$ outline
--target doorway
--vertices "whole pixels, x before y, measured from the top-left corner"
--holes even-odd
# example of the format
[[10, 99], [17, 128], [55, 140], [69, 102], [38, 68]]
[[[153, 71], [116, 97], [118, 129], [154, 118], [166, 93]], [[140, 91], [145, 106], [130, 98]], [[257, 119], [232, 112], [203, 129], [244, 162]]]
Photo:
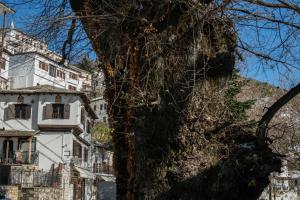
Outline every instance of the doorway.
[[11, 140], [5, 140], [4, 139], [3, 144], [2, 156], [5, 163], [12, 163], [14, 158], [13, 143], [13, 141]]

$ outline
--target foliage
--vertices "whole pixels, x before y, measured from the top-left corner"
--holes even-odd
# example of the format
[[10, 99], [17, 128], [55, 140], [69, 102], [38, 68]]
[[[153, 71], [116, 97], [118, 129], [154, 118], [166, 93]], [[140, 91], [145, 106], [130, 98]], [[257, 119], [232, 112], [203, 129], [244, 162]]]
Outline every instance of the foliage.
[[247, 119], [248, 117], [246, 113], [247, 110], [251, 108], [251, 107], [254, 103], [254, 100], [250, 100], [242, 102], [237, 100], [236, 95], [238, 95], [241, 91], [241, 87], [243, 86], [243, 82], [238, 80], [240, 77], [238, 73], [238, 70], [235, 69], [233, 72], [232, 78], [229, 82], [229, 88], [226, 93], [225, 96], [225, 102], [229, 110], [230, 114], [230, 121], [235, 121], [235, 122], [239, 121], [243, 121]]
[[81, 61], [77, 64], [75, 65], [79, 68], [85, 70], [89, 72], [92, 72], [93, 70], [93, 61], [89, 58], [86, 56], [84, 57], [83, 57]]
[[111, 132], [110, 128], [104, 123], [98, 123], [93, 127], [92, 132], [92, 137], [98, 141], [102, 143], [106, 143], [111, 141], [111, 136], [110, 132]]

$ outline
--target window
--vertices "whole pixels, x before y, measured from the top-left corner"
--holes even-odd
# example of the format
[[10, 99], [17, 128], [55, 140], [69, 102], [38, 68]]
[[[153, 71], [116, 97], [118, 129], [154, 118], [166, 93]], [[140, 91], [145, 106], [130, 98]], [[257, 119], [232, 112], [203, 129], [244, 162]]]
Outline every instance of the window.
[[103, 110], [103, 104], [100, 104], [100, 110]]
[[76, 90], [77, 88], [75, 86], [69, 85], [68, 88], [70, 90]]
[[84, 162], [87, 162], [88, 160], [88, 149], [86, 148], [84, 148]]
[[50, 65], [49, 70], [49, 75], [53, 77], [56, 77], [56, 67], [52, 65]]
[[91, 124], [89, 120], [87, 122], [87, 133], [90, 133], [91, 131]]
[[63, 119], [64, 117], [64, 104], [52, 104], [52, 112], [53, 110], [52, 114], [52, 118], [55, 119]]
[[47, 104], [47, 105], [43, 107], [43, 119], [69, 119], [70, 115], [70, 106], [69, 104], [65, 104], [56, 103], [52, 104]]
[[107, 107], [107, 104], [104, 104], [104, 108], [106, 111]]
[[78, 75], [74, 73], [70, 72], [69, 76], [71, 79], [78, 80]]
[[26, 104], [11, 104], [13, 105], [9, 105], [5, 110], [5, 113], [6, 119], [29, 119], [31, 115], [31, 106]]
[[82, 156], [82, 148], [80, 144], [81, 143], [79, 143], [74, 140], [73, 141], [73, 156], [77, 156], [79, 158], [83, 157]]
[[81, 108], [81, 122], [85, 128], [85, 109], [83, 108]]
[[103, 117], [103, 122], [106, 123], [107, 122], [106, 117]]
[[94, 105], [94, 111], [96, 111], [96, 105]]
[[63, 71], [59, 70], [57, 70], [57, 77], [59, 77], [63, 79], [65, 79], [65, 73]]
[[43, 70], [48, 72], [48, 64], [41, 61], [39, 61], [39, 68]]

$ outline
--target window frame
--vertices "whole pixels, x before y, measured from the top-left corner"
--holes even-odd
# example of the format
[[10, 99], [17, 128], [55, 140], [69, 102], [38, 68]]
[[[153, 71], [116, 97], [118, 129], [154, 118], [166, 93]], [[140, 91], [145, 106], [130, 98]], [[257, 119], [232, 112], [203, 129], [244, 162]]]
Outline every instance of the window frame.
[[56, 104], [52, 104], [52, 119], [64, 119], [65, 115], [64, 117], [65, 113], [64, 115], [65, 111], [65, 104], [55, 103]]
[[27, 107], [31, 105], [25, 104], [16, 104], [14, 105], [15, 107], [15, 114], [14, 119], [23, 119], [21, 120], [26, 119], [24, 120], [28, 119], [27, 116]]
[[39, 61], [39, 68], [43, 70], [48, 72], [49, 70], [49, 64], [42, 61]]
[[58, 77], [56, 76], [57, 68], [57, 67], [53, 65], [50, 64], [49, 67], [49, 76], [54, 77]]

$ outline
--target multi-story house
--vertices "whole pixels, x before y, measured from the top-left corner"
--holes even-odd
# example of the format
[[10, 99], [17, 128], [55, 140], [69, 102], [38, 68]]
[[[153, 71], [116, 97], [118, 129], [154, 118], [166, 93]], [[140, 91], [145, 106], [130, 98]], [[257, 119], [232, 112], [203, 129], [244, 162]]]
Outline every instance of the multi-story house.
[[16, 54], [28, 52], [36, 52], [44, 55], [55, 61], [60, 62], [62, 57], [54, 52], [48, 49], [48, 45], [44, 42], [40, 40], [38, 40], [27, 34], [17, 29], [15, 29], [13, 22], [11, 22], [10, 27], [5, 29], [5, 36], [3, 41], [4, 43], [4, 48], [12, 54]]
[[[8, 76], [9, 58], [10, 52], [9, 52], [5, 49], [3, 44], [4, 42], [5, 41], [1, 39], [4, 38], [5, 34], [5, 32], [1, 31], [0, 38], [1, 38], [0, 49], [0, 89], [6, 89], [9, 87], [8, 82]], [[2, 26], [5, 25], [6, 21], [6, 17], [4, 17], [8, 14], [11, 14], [15, 12], [15, 11], [10, 8], [4, 4], [5, 3], [0, 2], [0, 15], [4, 16], [3, 17]]]
[[91, 106], [98, 117], [97, 123], [98, 122], [104, 122], [102, 123], [108, 124], [107, 103], [103, 97], [103, 96], [99, 97], [98, 97], [91, 100]]
[[[34, 165], [39, 171], [48, 172], [53, 175], [55, 170], [59, 171], [60, 177], [57, 181], [57, 185], [61, 186], [63, 197], [60, 199], [79, 199], [84, 196], [87, 199], [95, 199], [95, 193], [93, 167], [91, 149], [91, 126], [97, 117], [90, 105], [89, 98], [82, 92], [57, 88], [45, 85], [41, 85], [33, 87], [13, 90], [4, 90], [0, 92], [0, 170], [2, 175], [0, 185], [12, 183], [12, 180], [7, 180], [12, 172], [12, 166], [19, 166]], [[39, 182], [33, 178], [37, 176], [32, 174], [32, 184]], [[16, 179], [14, 184], [20, 184]]]
[[[50, 85], [71, 90], [81, 90], [90, 92], [92, 89], [91, 84], [92, 86], [91, 74], [84, 70], [80, 69], [75, 66], [70, 64], [67, 59], [61, 66], [62, 56], [48, 49], [48, 45], [46, 43], [36, 39], [19, 30], [15, 29], [13, 23], [11, 23], [10, 27], [4, 30], [5, 36], [3, 40], [5, 51], [11, 55], [5, 57], [5, 60], [10, 60], [6, 68], [2, 73], [5, 73], [4, 80], [9, 83], [9, 88], [14, 89], [22, 87], [30, 87], [38, 85]], [[0, 38], [2, 41], [2, 35]]]
[[99, 69], [97, 71], [96, 69], [92, 76], [92, 89], [94, 94], [93, 97], [99, 97], [104, 95], [105, 86], [104, 75], [101, 70], [100, 72]]
[[0, 59], [0, 89], [8, 89], [9, 87], [9, 78], [8, 74], [9, 70], [9, 65], [10, 53], [4, 49], [2, 53], [2, 59]]
[[82, 89], [83, 82], [80, 76], [82, 70], [77, 69], [73, 67], [63, 67], [57, 62], [42, 54], [35, 52], [26, 52], [13, 55], [10, 57], [10, 61], [9, 72], [8, 72], [10, 84], [10, 88], [13, 89], [43, 85], [50, 85], [55, 87], [62, 88], [70, 90], [76, 90], [78, 91]]

